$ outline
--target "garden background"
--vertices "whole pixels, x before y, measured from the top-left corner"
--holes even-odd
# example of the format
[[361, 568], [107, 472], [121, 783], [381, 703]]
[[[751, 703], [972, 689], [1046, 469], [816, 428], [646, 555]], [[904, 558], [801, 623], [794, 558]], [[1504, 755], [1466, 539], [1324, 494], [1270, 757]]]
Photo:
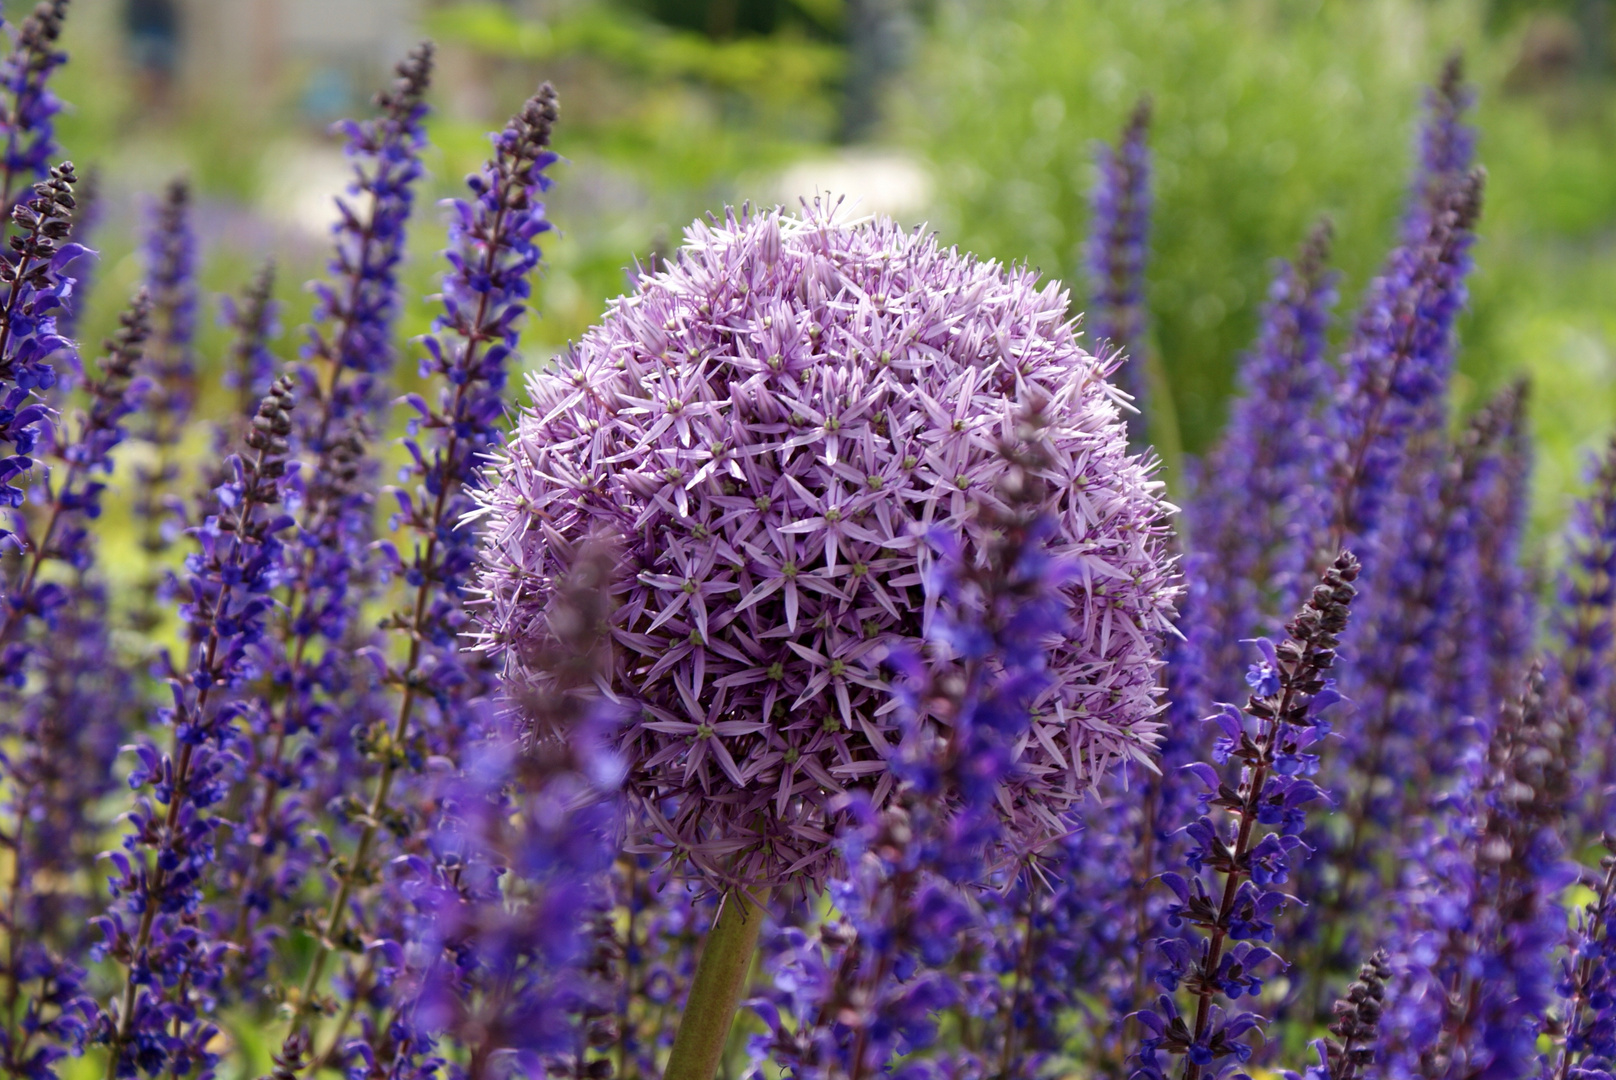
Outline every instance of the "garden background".
[[[1078, 310], [1088, 289], [1080, 269], [1096, 140], [1114, 138], [1142, 93], [1154, 100], [1155, 212], [1148, 272], [1153, 438], [1168, 461], [1168, 484], [1181, 493], [1184, 458], [1208, 447], [1221, 426], [1236, 359], [1250, 341], [1273, 258], [1290, 254], [1319, 214], [1333, 219], [1342, 284], [1336, 335], [1396, 231], [1422, 88], [1457, 49], [1479, 91], [1479, 157], [1490, 174], [1454, 393], [1462, 411], [1520, 372], [1530, 375], [1537, 461], [1533, 553], [1554, 566], [1551, 535], [1616, 412], [1616, 10], [1609, 0], [881, 0], [514, 0], [472, 3], [359, 0], [80, 0], [64, 40], [76, 60], [59, 74], [66, 153], [105, 179], [107, 213], [91, 242], [103, 251], [84, 338], [99, 341], [142, 272], [133, 241], [142, 206], [175, 174], [189, 175], [198, 192], [205, 290], [239, 291], [266, 250], [275, 254], [285, 330], [278, 351], [295, 352], [312, 299], [302, 288], [324, 261], [332, 195], [347, 179], [331, 120], [359, 113], [398, 55], [421, 35], [443, 48], [428, 150], [430, 198], [448, 195], [485, 154], [485, 133], [543, 77], [555, 81], [565, 103], [551, 213], [561, 233], [548, 247], [523, 362], [536, 367], [587, 326], [625, 285], [625, 266], [677, 243], [684, 222], [741, 200], [789, 204], [818, 190], [838, 192], [985, 256], [1028, 263], [1071, 284]], [[413, 230], [405, 333], [427, 330], [437, 230]], [[226, 332], [205, 317], [201, 362], [219, 364]], [[143, 575], [134, 547], [113, 573]]]

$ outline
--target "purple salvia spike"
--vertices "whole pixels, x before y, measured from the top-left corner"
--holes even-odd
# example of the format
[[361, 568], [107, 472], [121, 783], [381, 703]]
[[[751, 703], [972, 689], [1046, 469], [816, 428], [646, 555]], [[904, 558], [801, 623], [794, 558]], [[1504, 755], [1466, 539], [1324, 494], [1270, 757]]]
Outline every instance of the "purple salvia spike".
[[1599, 862], [1602, 873], [1589, 882], [1595, 895], [1578, 913], [1560, 965], [1561, 976], [1555, 989], [1563, 1002], [1559, 1008], [1558, 1047], [1552, 1071], [1544, 1074], [1554, 1080], [1569, 1080], [1573, 1077], [1590, 1077], [1609, 1072], [1616, 1061], [1616, 955], [1611, 942], [1612, 923], [1616, 918], [1616, 838], [1607, 832], [1601, 840], [1606, 853]]
[[[1318, 761], [1313, 750], [1330, 730], [1320, 711], [1338, 698], [1328, 677], [1356, 590], [1357, 559], [1343, 551], [1315, 588], [1312, 597], [1287, 627], [1287, 640], [1277, 646], [1261, 641], [1263, 659], [1250, 667], [1246, 680], [1251, 689], [1245, 710], [1234, 717], [1238, 738], [1225, 732], [1214, 745], [1213, 762], [1191, 767], [1205, 787], [1203, 806], [1220, 808], [1216, 820], [1205, 813], [1187, 826], [1186, 874], [1163, 875], [1176, 897], [1169, 919], [1180, 929], [1156, 943], [1163, 962], [1151, 973], [1162, 992], [1155, 1005], [1139, 1012], [1140, 1039], [1132, 1073], [1138, 1080], [1164, 1080], [1172, 1058], [1184, 1057], [1183, 1080], [1220, 1075], [1223, 1062], [1245, 1062], [1251, 1054], [1250, 1034], [1264, 1026], [1262, 1014], [1237, 1007], [1241, 997], [1259, 995], [1275, 953], [1260, 942], [1272, 941], [1277, 916], [1295, 899], [1282, 890], [1295, 863], [1305, 859], [1309, 850], [1299, 837], [1306, 823], [1305, 807], [1328, 796], [1309, 779]], [[1232, 1012], [1217, 1005], [1219, 998], [1230, 1003]], [[1189, 1008], [1180, 1012], [1180, 996]]]
[[[1481, 409], [1429, 473], [1409, 479], [1413, 489], [1400, 495], [1395, 530], [1384, 537], [1389, 553], [1378, 576], [1382, 592], [1368, 594], [1357, 616], [1356, 661], [1340, 682], [1355, 711], [1349, 732], [1325, 768], [1332, 787], [1343, 792], [1339, 830], [1320, 832], [1307, 839], [1328, 854], [1303, 872], [1313, 910], [1300, 929], [1313, 939], [1303, 964], [1314, 1000], [1322, 1003], [1330, 958], [1350, 949], [1359, 927], [1373, 928], [1373, 899], [1394, 886], [1369, 853], [1383, 845], [1398, 846], [1410, 811], [1406, 797], [1448, 784], [1461, 768], [1475, 735], [1474, 708], [1444, 709], [1445, 702], [1481, 703], [1488, 687], [1460, 651], [1486, 641], [1474, 625], [1473, 582], [1478, 576], [1476, 494], [1496, 467], [1503, 437], [1516, 414], [1516, 403], [1508, 392]], [[1299, 941], [1289, 951], [1302, 952]]]
[[1455, 53], [1445, 62], [1437, 84], [1427, 91], [1424, 118], [1418, 137], [1419, 167], [1412, 185], [1409, 208], [1405, 216], [1405, 241], [1417, 242], [1427, 229], [1429, 219], [1440, 207], [1443, 190], [1465, 175], [1474, 165], [1476, 133], [1464, 120], [1474, 104], [1474, 90], [1465, 83], [1462, 57]]
[[1590, 763], [1587, 775], [1597, 778], [1584, 794], [1579, 821], [1571, 834], [1576, 839], [1591, 838], [1607, 831], [1602, 823], [1610, 809], [1609, 781], [1616, 777], [1616, 753], [1608, 744], [1612, 717], [1611, 649], [1616, 640], [1616, 439], [1612, 441], [1597, 464], [1591, 492], [1576, 504], [1566, 533], [1567, 562], [1558, 584], [1558, 602], [1551, 619], [1559, 647], [1558, 670], [1566, 693], [1579, 700], [1586, 715], [1587, 744], [1580, 749], [1584, 760]]
[[228, 296], [221, 298], [221, 319], [235, 333], [230, 352], [230, 365], [225, 374], [225, 386], [236, 390], [236, 407], [238, 415], [249, 418], [272, 383], [279, 363], [268, 343], [279, 335], [278, 317], [280, 305], [274, 298], [275, 265], [268, 260], [243, 291], [239, 300]]
[[[367, 121], [340, 124], [355, 171], [349, 199], [340, 199], [330, 280], [316, 283], [315, 325], [296, 376], [309, 400], [297, 433], [310, 460], [304, 474], [278, 616], [259, 648], [263, 694], [249, 721], [254, 736], [246, 814], [250, 825], [221, 855], [221, 918], [231, 926], [240, 964], [232, 977], [245, 986], [258, 977], [268, 960], [278, 917], [317, 858], [309, 823], [367, 774], [352, 735], [380, 712], [369, 706], [386, 694], [361, 672], [353, 655], [370, 644], [356, 623], [361, 603], [374, 592], [373, 463], [367, 456], [371, 426], [392, 368], [394, 326], [400, 305], [397, 277], [417, 180], [434, 51], [430, 43], [421, 43], [396, 65], [392, 86], [376, 96], [377, 115]], [[240, 394], [271, 373], [275, 360], [263, 343], [273, 311], [267, 269], [235, 311], [240, 328], [235, 379]], [[303, 763], [318, 754], [328, 766], [313, 777]]]
[[1533, 442], [1527, 419], [1529, 384], [1523, 379], [1513, 387], [1513, 411], [1503, 436], [1499, 464], [1478, 496], [1477, 515], [1480, 524], [1478, 540], [1482, 586], [1478, 608], [1487, 643], [1486, 669], [1489, 689], [1485, 699], [1491, 703], [1507, 700], [1510, 687], [1524, 677], [1537, 623], [1535, 591], [1522, 554], [1528, 527], [1530, 483], [1533, 463]]
[[518, 645], [540, 624], [550, 577], [564, 569], [571, 547], [600, 531], [622, 536], [633, 571], [613, 630], [622, 649], [614, 687], [641, 709], [626, 732], [634, 770], [628, 785], [645, 827], [718, 888], [804, 876], [820, 882], [835, 863], [836, 798], [856, 788], [881, 805], [898, 780], [887, 763], [901, 732], [884, 702], [881, 657], [920, 649], [935, 609], [924, 588], [934, 557], [920, 535], [958, 530], [975, 545], [983, 527], [969, 517], [1005, 467], [993, 447], [1011, 430], [1018, 410], [1036, 402], [1048, 417], [1059, 490], [1077, 493], [1047, 506], [1060, 531], [1055, 553], [1086, 552], [1078, 577], [1067, 585], [1072, 631], [1049, 651], [1055, 677], [1010, 800], [1027, 807], [1026, 830], [1047, 837], [1060, 810], [1118, 762], [1146, 760], [1159, 728], [1156, 648], [1177, 591], [1172, 561], [1165, 556], [1166, 511], [1151, 460], [1131, 455], [1102, 362], [1079, 346], [1058, 286], [1040, 284], [1033, 274], [967, 258], [883, 220], [852, 226], [817, 204], [801, 219], [771, 212], [694, 225], [669, 269], [648, 275], [561, 362], [530, 381], [531, 401], [499, 464], [499, 482], [485, 499], [483, 648], [505, 653], [510, 682], [524, 679]]
[[178, 177], [169, 183], [161, 200], [151, 208], [143, 245], [146, 264], [145, 286], [150, 297], [152, 332], [145, 349], [145, 367], [152, 383], [142, 413], [138, 435], [155, 449], [155, 463], [136, 467], [133, 511], [140, 522], [140, 545], [150, 564], [138, 591], [131, 621], [136, 630], [147, 634], [161, 622], [163, 602], [159, 595], [168, 577], [161, 564], [179, 532], [176, 489], [184, 471], [176, 454], [189, 424], [198, 389], [194, 347], [196, 309], [198, 304], [196, 239], [192, 219], [190, 186]]
[[1296, 1080], [1356, 1080], [1374, 1065], [1380, 1022], [1385, 1010], [1386, 986], [1393, 974], [1385, 950], [1379, 950], [1360, 966], [1357, 977], [1333, 1006], [1329, 1037], [1319, 1039], [1313, 1044], [1319, 1055], [1319, 1062], [1298, 1076], [1290, 1073], [1283, 1074]]
[[[495, 156], [467, 181], [474, 200], [455, 201], [442, 295], [445, 310], [427, 339], [421, 375], [436, 380], [441, 392], [436, 408], [419, 399], [403, 404], [414, 415], [405, 445], [415, 463], [409, 474], [417, 481], [394, 524], [416, 537], [414, 551], [396, 568], [409, 585], [406, 608], [388, 621], [406, 643], [404, 659], [388, 667], [386, 682], [400, 691], [389, 726], [395, 746], [425, 734], [443, 752], [451, 752], [467, 721], [463, 711], [488, 691], [486, 674], [476, 670], [476, 657], [461, 654], [458, 638], [466, 623], [462, 593], [474, 568], [477, 537], [460, 523], [476, 506], [470, 491], [480, 485], [486, 455], [499, 442], [507, 368], [517, 344], [519, 322], [528, 308], [529, 279], [540, 259], [537, 237], [550, 229], [540, 197], [551, 183], [544, 171], [557, 157], [548, 147], [557, 115], [555, 91], [546, 83], [495, 139]], [[322, 933], [306, 977], [302, 1002], [310, 1002], [321, 983], [329, 945], [343, 931], [355, 892], [375, 855], [374, 849], [401, 762], [399, 755], [384, 752], [356, 849], [323, 918]], [[301, 1010], [294, 1019], [293, 1034], [301, 1032], [310, 1017]]]
[[0, 165], [0, 205], [8, 218], [28, 185], [46, 176], [50, 163], [58, 154], [53, 119], [64, 105], [47, 86], [52, 73], [67, 60], [67, 54], [57, 47], [69, 0], [42, 0], [14, 31], [12, 50], [0, 63], [0, 133], [4, 139], [3, 161]]
[[1453, 356], [1453, 324], [1466, 298], [1464, 279], [1470, 267], [1469, 251], [1480, 206], [1482, 173], [1469, 173], [1449, 186], [1422, 239], [1395, 250], [1381, 276], [1372, 284], [1344, 361], [1345, 371], [1329, 416], [1328, 429], [1336, 450], [1330, 471], [1332, 509], [1325, 543], [1345, 538], [1363, 542], [1372, 541], [1379, 531], [1387, 502], [1395, 489], [1411, 438], [1441, 429], [1431, 423], [1444, 406]]
[[1205, 599], [1190, 623], [1180, 619], [1181, 633], [1198, 636], [1211, 700], [1234, 700], [1239, 694], [1240, 640], [1274, 632], [1283, 613], [1299, 604], [1312, 553], [1304, 525], [1322, 520], [1326, 512], [1322, 470], [1328, 454], [1320, 413], [1335, 378], [1325, 356], [1325, 337], [1335, 296], [1334, 276], [1327, 268], [1331, 231], [1327, 222], [1315, 227], [1294, 264], [1281, 264], [1272, 284], [1256, 348], [1244, 359], [1224, 438], [1199, 471], [1201, 479], [1185, 513], [1185, 524], [1205, 582]]
[[[897, 691], [905, 716], [894, 765], [902, 780], [889, 805], [878, 810], [863, 791], [847, 796], [851, 821], [840, 837], [844, 868], [827, 888], [843, 921], [820, 927], [816, 940], [801, 933], [783, 935], [772, 973], [791, 990], [766, 996], [757, 1011], [770, 1029], [769, 1045], [777, 1061], [804, 1075], [882, 1076], [899, 1053], [911, 1062], [937, 1054], [968, 1075], [1026, 1076], [1049, 1056], [1048, 1036], [1028, 1015], [1045, 990], [1034, 981], [1037, 941], [1007, 950], [1012, 980], [996, 1000], [975, 1000], [987, 1019], [981, 1044], [967, 1053], [937, 1040], [931, 1013], [965, 1005], [966, 987], [949, 974], [962, 952], [988, 948], [990, 928], [974, 901], [975, 888], [1021, 871], [1026, 877], [1012, 890], [1022, 928], [1046, 895], [1033, 852], [1021, 843], [1014, 814], [999, 800], [1003, 782], [1017, 767], [1014, 750], [1033, 728], [1042, 695], [1059, 677], [1045, 662], [1044, 643], [1072, 617], [1063, 590], [1077, 562], [1058, 553], [1059, 526], [1047, 513], [1052, 423], [1035, 412], [1020, 419], [1016, 438], [999, 447], [1006, 470], [978, 512], [995, 527], [980, 545], [940, 531], [933, 543], [939, 555], [926, 586], [938, 602], [931, 632], [934, 649]], [[926, 722], [945, 701], [952, 725], [943, 733]]]
[[1484, 173], [1471, 165], [1473, 138], [1461, 120], [1472, 99], [1457, 61], [1451, 61], [1430, 98], [1429, 115], [1421, 133], [1421, 158], [1403, 241], [1369, 289], [1342, 364], [1344, 370], [1325, 429], [1336, 450], [1329, 471], [1332, 504], [1328, 525], [1316, 539], [1315, 550], [1324, 554], [1350, 543], [1371, 557], [1386, 498], [1395, 487], [1410, 441], [1442, 431], [1446, 421], [1447, 387], [1454, 356], [1453, 324], [1467, 297], [1465, 283], [1470, 267], [1469, 251], [1480, 210]]
[[1529, 674], [1522, 696], [1501, 712], [1484, 749], [1472, 754], [1467, 774], [1453, 791], [1434, 800], [1412, 843], [1403, 851], [1404, 885], [1393, 900], [1388, 951], [1395, 978], [1389, 990], [1379, 1061], [1382, 1075], [1400, 1080], [1539, 1075], [1538, 1039], [1553, 1003], [1555, 950], [1566, 937], [1566, 913], [1558, 898], [1579, 872], [1567, 859], [1558, 829], [1576, 792], [1572, 773], [1581, 718], [1578, 699], [1552, 700], [1540, 666]]
[[293, 400], [292, 381], [284, 376], [264, 399], [244, 440], [245, 452], [233, 459], [230, 481], [216, 499], [221, 510], [192, 531], [199, 549], [189, 558], [180, 598], [187, 645], [182, 666], [166, 663], [173, 706], [157, 711], [156, 720], [172, 728], [172, 746], [164, 754], [147, 738], [136, 745], [137, 762], [128, 782], [137, 795], [123, 819], [130, 827], [113, 862], [110, 903], [94, 922], [106, 938], [95, 957], [116, 961], [120, 988], [109, 1002], [102, 1039], [108, 1046], [107, 1080], [141, 1069], [152, 1075], [168, 1069], [181, 1076], [198, 1067], [208, 1074], [217, 1058], [210, 1045], [217, 1030], [197, 1004], [217, 1001], [232, 945], [224, 928], [194, 917], [203, 902], [225, 801], [238, 772], [239, 710], [230, 698], [255, 675], [249, 650], [262, 637], [284, 559], [277, 535], [289, 522], [279, 509], [287, 485]]
[[[86, 384], [90, 407], [76, 419], [59, 422], [48, 445], [51, 468], [28, 515], [19, 515], [16, 528], [25, 548], [6, 587], [7, 603], [0, 625], [0, 658], [11, 679], [0, 691], [0, 734], [13, 749], [0, 758], [8, 819], [17, 824], [7, 842], [11, 862], [0, 895], [8, 937], [28, 944], [8, 951], [0, 976], [0, 1000], [15, 1001], [20, 989], [42, 1003], [47, 1020], [27, 1033], [9, 1027], [17, 1016], [7, 1011], [8, 1037], [2, 1042], [7, 1068], [17, 1068], [28, 1054], [80, 1053], [98, 1010], [83, 992], [83, 973], [69, 958], [82, 958], [93, 897], [68, 894], [48, 883], [95, 876], [93, 843], [102, 826], [91, 817], [104, 797], [123, 732], [121, 702], [129, 700], [129, 676], [111, 657], [105, 590], [87, 577], [95, 559], [88, 524], [97, 517], [113, 450], [124, 438], [124, 420], [137, 408], [143, 387], [135, 374], [146, 333], [146, 302], [142, 295], [125, 315], [95, 378]], [[39, 571], [51, 563], [74, 576], [67, 582]]]
[[[612, 947], [607, 873], [618, 850], [617, 786], [623, 771], [611, 748], [621, 716], [595, 689], [597, 678], [610, 670], [609, 641], [602, 630], [609, 616], [620, 556], [609, 544], [582, 551], [552, 610], [552, 632], [532, 657], [553, 674], [552, 693], [525, 701], [525, 716], [538, 719], [541, 731], [535, 738], [503, 719], [482, 718], [456, 774], [437, 782], [431, 845], [421, 858], [406, 858], [385, 886], [391, 910], [405, 913], [397, 940], [408, 943], [408, 965], [393, 978], [385, 1025], [368, 1030], [359, 1045], [376, 1060], [422, 1060], [439, 1040], [450, 1039], [465, 1053], [467, 1080], [503, 1075], [498, 1061], [525, 1054], [545, 1062], [545, 1075], [592, 1074], [578, 1047], [609, 1048], [618, 1034], [607, 1005], [619, 954]], [[361, 1050], [351, 1044], [343, 1053], [351, 1061]]]
[[0, 999], [10, 1003], [0, 1019], [0, 1068], [15, 1076], [48, 1077], [61, 1059], [82, 1054], [101, 1020], [85, 969], [96, 936], [87, 923], [99, 910], [98, 890], [91, 884], [103, 875], [97, 854], [105, 823], [95, 811], [116, 784], [112, 778], [118, 748], [127, 736], [117, 702], [130, 700], [130, 680], [111, 648], [105, 590], [81, 575], [69, 585], [70, 600], [55, 609], [48, 648], [42, 649], [27, 693], [18, 701], [8, 688], [0, 691], [1, 732], [10, 747], [3, 764], [8, 855], [0, 899], [0, 925], [11, 944], [0, 963]]
[[396, 66], [393, 86], [375, 96], [378, 115], [368, 121], [343, 121], [336, 128], [346, 139], [346, 150], [355, 171], [348, 198], [337, 200], [340, 217], [333, 230], [337, 253], [328, 267], [330, 280], [313, 285], [317, 300], [302, 376], [311, 404], [308, 427], [301, 435], [309, 447], [320, 453], [330, 432], [340, 439], [352, 419], [380, 420], [394, 359], [393, 329], [401, 306], [397, 273], [405, 252], [406, 231], [422, 169], [419, 155], [425, 142], [424, 123], [428, 110], [423, 99], [432, 79], [434, 45], [422, 41]]
[[[71, 162], [64, 162], [52, 169], [50, 178], [35, 184], [32, 197], [16, 206], [9, 215], [19, 234], [11, 239], [11, 253], [0, 262], [0, 419], [0, 447], [9, 447], [0, 458], [0, 510], [15, 510], [23, 504], [24, 493], [17, 483], [32, 467], [35, 448], [45, 431], [51, 410], [37, 395], [56, 384], [55, 362], [65, 355], [70, 366], [78, 364], [76, 346], [57, 332], [56, 318], [73, 286], [61, 267], [78, 253], [77, 245], [69, 243], [76, 176]], [[0, 546], [16, 543], [12, 531], [0, 524]]]
[[[75, 191], [74, 238], [86, 250], [64, 266], [63, 272], [74, 281], [70, 297], [66, 298], [57, 319], [58, 334], [67, 339], [77, 341], [77, 329], [84, 313], [93, 281], [92, 273], [100, 254], [87, 248], [87, 242], [92, 239], [103, 217], [105, 197], [102, 188], [100, 170], [91, 166], [80, 179]], [[72, 373], [76, 380], [83, 377], [76, 364]]]
[[1098, 181], [1091, 196], [1090, 238], [1087, 247], [1087, 266], [1093, 292], [1090, 333], [1100, 353], [1120, 353], [1120, 385], [1133, 399], [1134, 412], [1128, 415], [1130, 443], [1145, 444], [1147, 424], [1143, 411], [1147, 403], [1146, 315], [1144, 289], [1150, 215], [1150, 155], [1147, 140], [1152, 107], [1148, 98], [1139, 99], [1115, 149], [1102, 143], [1097, 150]]
[[100, 516], [104, 477], [113, 470], [112, 451], [126, 438], [126, 419], [140, 407], [147, 381], [137, 374], [149, 332], [149, 303], [143, 291], [120, 317], [120, 329], [105, 344], [107, 355], [100, 361], [100, 374], [84, 386], [91, 404], [75, 425], [62, 421], [48, 447], [57, 462], [42, 483], [37, 505], [14, 517], [15, 532], [24, 551], [13, 580], [5, 582], [5, 609], [0, 615], [0, 648], [7, 669], [19, 682], [25, 670], [22, 657], [11, 643], [24, 633], [28, 620], [52, 622], [56, 605], [68, 603], [71, 597], [58, 585], [44, 583], [38, 574], [47, 561], [58, 561], [83, 571], [93, 562], [85, 523]]

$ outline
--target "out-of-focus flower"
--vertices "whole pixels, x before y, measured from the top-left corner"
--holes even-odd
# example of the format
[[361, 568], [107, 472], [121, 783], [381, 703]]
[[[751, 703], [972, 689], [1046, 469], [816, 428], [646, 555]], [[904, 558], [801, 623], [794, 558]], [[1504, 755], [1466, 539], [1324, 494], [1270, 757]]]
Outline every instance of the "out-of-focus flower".
[[1151, 162], [1147, 139], [1152, 108], [1148, 98], [1139, 100], [1115, 148], [1102, 143], [1097, 150], [1098, 181], [1091, 196], [1091, 219], [1087, 249], [1088, 273], [1092, 283], [1091, 336], [1103, 352], [1121, 352], [1118, 373], [1122, 387], [1131, 395], [1136, 411], [1126, 417], [1130, 439], [1136, 446], [1145, 443], [1147, 425], [1145, 412], [1147, 384], [1145, 282], [1151, 202]]

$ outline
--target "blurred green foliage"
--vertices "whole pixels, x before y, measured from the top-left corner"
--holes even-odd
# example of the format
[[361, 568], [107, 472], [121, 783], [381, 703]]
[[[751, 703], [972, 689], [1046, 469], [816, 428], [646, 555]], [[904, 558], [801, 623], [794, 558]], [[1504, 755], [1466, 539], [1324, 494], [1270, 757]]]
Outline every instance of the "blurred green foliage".
[[1539, 513], [1553, 517], [1578, 468], [1579, 452], [1612, 417], [1611, 298], [1616, 295], [1616, 90], [1605, 80], [1575, 71], [1532, 72], [1529, 46], [1543, 15], [1499, 20], [1487, 5], [1437, 0], [941, 0], [901, 112], [902, 136], [935, 168], [939, 197], [933, 220], [945, 239], [985, 255], [1030, 263], [1087, 291], [1080, 271], [1095, 140], [1113, 138], [1141, 93], [1155, 102], [1156, 209], [1148, 290], [1155, 339], [1188, 450], [1201, 451], [1217, 436], [1238, 356], [1250, 343], [1274, 257], [1288, 255], [1319, 214], [1335, 221], [1344, 331], [1356, 301], [1393, 241], [1415, 152], [1414, 134], [1423, 90], [1449, 52], [1461, 50], [1479, 90], [1480, 157], [1490, 172], [1471, 313], [1464, 321], [1458, 392], [1462, 408], [1519, 371], [1535, 376], [1535, 419], [1542, 443]]
[[[1461, 409], [1520, 371], [1532, 374], [1540, 456], [1539, 527], [1558, 519], [1586, 452], [1616, 418], [1616, 83], [1610, 66], [1612, 0], [913, 0], [918, 32], [910, 68], [899, 75], [883, 144], [904, 148], [929, 167], [935, 201], [924, 215], [947, 241], [1004, 260], [1025, 261], [1073, 284], [1077, 307], [1085, 301], [1081, 263], [1095, 141], [1113, 138], [1140, 93], [1155, 99], [1156, 208], [1149, 287], [1155, 358], [1169, 385], [1156, 422], [1175, 413], [1187, 449], [1203, 451], [1218, 434], [1238, 357], [1252, 339], [1274, 257], [1288, 255], [1319, 214], [1334, 218], [1342, 277], [1339, 334], [1397, 232], [1423, 88], [1449, 51], [1462, 50], [1479, 91], [1480, 155], [1490, 174], [1471, 312], [1462, 323]], [[773, 197], [781, 171], [803, 158], [833, 156], [851, 29], [851, 0], [587, 0], [529, 8], [480, 0], [432, 4], [421, 28], [443, 46], [427, 186], [412, 236], [404, 333], [428, 328], [442, 236], [435, 200], [453, 195], [488, 151], [487, 133], [545, 77], [563, 96], [551, 238], [524, 350], [536, 365], [594, 322], [634, 261], [673, 247], [689, 220], [747, 197]], [[173, 115], [145, 116], [121, 66], [115, 2], [76, 4], [65, 43], [77, 58], [60, 73], [63, 145], [81, 165], [98, 164], [126, 189], [155, 192], [172, 173], [189, 172], [205, 197], [265, 212], [288, 155], [336, 153], [336, 140], [290, 111], [284, 87], [276, 107], [242, 112], [228, 95], [187, 94]], [[97, 341], [139, 275], [127, 213], [94, 239], [107, 254], [98, 273], [88, 336]], [[278, 253], [289, 356], [310, 308], [302, 282], [322, 271], [317, 240]], [[265, 253], [223, 242], [207, 247], [206, 291], [236, 288]], [[204, 356], [221, 356], [226, 342], [205, 317]]]

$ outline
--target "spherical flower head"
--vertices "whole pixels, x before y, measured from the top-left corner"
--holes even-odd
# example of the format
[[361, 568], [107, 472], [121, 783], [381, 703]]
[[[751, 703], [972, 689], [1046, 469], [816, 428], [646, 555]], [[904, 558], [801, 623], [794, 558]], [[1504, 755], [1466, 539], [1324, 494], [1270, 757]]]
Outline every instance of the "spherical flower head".
[[[1168, 507], [1149, 459], [1131, 455], [1106, 364], [1080, 348], [1060, 285], [963, 254], [882, 219], [853, 223], [817, 203], [801, 216], [745, 213], [691, 226], [674, 261], [643, 276], [562, 359], [529, 379], [530, 398], [484, 497], [481, 647], [503, 652], [513, 697], [543, 677], [548, 601], [584, 539], [610, 534], [624, 551], [610, 629], [614, 653], [609, 691], [631, 706], [623, 744], [644, 842], [670, 846], [713, 884], [774, 883], [799, 874], [820, 882], [838, 858], [833, 840], [851, 789], [882, 806], [898, 783], [890, 767], [903, 722], [885, 656], [924, 651], [937, 600], [925, 589], [938, 527], [963, 538], [967, 557], [980, 557], [1007, 460], [998, 450], [1031, 409], [1047, 419], [1047, 505], [1037, 509], [1058, 524], [1048, 548], [1079, 568], [1062, 592], [1068, 616], [1046, 644], [1051, 678], [999, 798], [1008, 815], [1035, 831], [1062, 829], [1056, 815], [1118, 760], [1146, 757], [1157, 739], [1157, 645], [1167, 631], [1178, 579], [1165, 545]], [[946, 709], [922, 720], [947, 727]]]

